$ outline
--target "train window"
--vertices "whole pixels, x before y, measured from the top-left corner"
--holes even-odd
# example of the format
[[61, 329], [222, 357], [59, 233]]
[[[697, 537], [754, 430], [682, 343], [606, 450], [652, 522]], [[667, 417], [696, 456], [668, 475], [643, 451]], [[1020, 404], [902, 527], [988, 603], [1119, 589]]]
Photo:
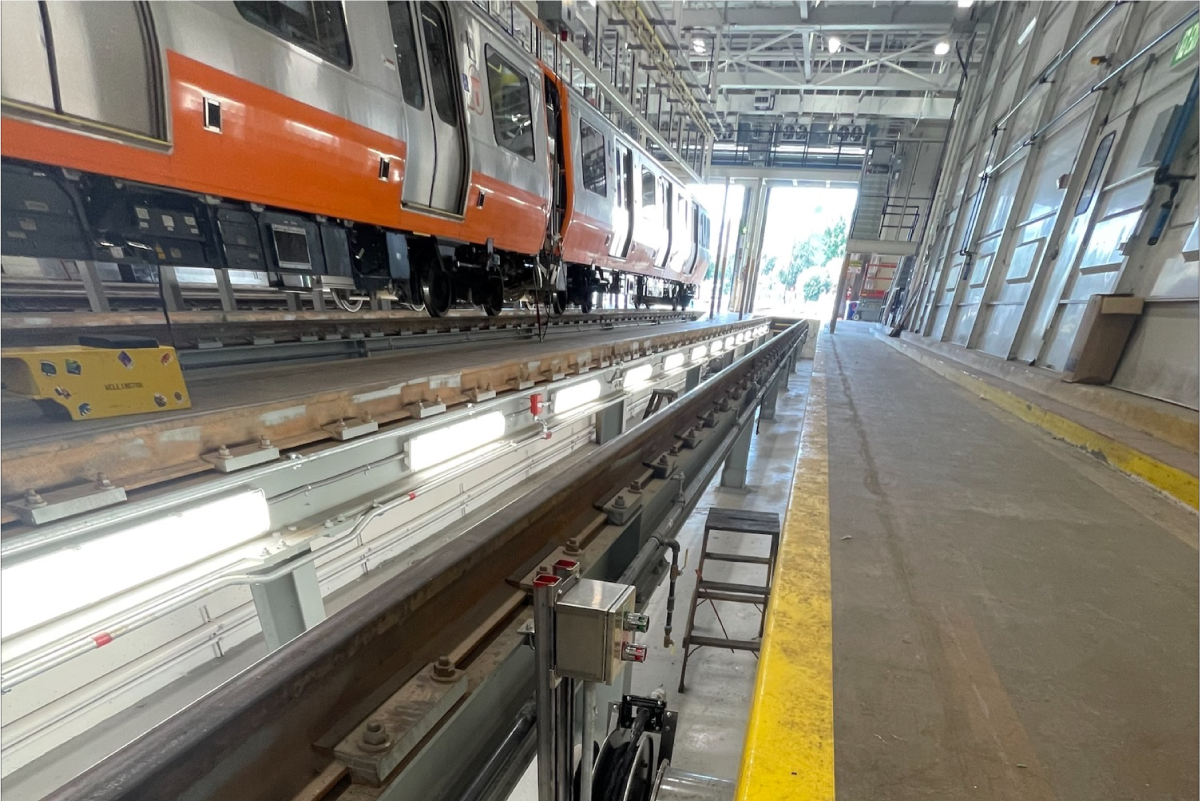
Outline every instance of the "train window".
[[652, 207], [656, 205], [656, 182], [655, 177], [648, 168], [643, 167], [641, 172], [642, 174], [642, 203], [643, 207]]
[[586, 189], [603, 196], [607, 196], [606, 155], [606, 144], [603, 134], [581, 119], [580, 128], [580, 148], [583, 182]]
[[535, 159], [535, 153], [529, 80], [488, 45], [486, 49], [486, 60], [489, 92], [495, 137], [498, 145], [531, 161]]
[[630, 152], [628, 148], [617, 144], [615, 163], [616, 197], [617, 206], [628, 210], [630, 201], [629, 192]]
[[423, 109], [425, 105], [420, 68], [418, 60], [416, 39], [410, 11], [410, 3], [405, 0], [387, 3], [394, 44], [396, 63], [404, 99], [408, 105], [418, 109]]
[[297, 0], [287, 0], [283, 2], [264, 2], [256, 0], [235, 0], [235, 5], [243, 18], [283, 39], [315, 54], [326, 60], [346, 68], [351, 67], [351, 56], [342, 2], [301, 2]]
[[455, 77], [456, 71], [453, 67], [448, 27], [445, 15], [438, 6], [430, 2], [423, 2], [421, 6], [422, 21], [431, 82], [431, 92], [436, 113], [445, 124], [458, 126], [457, 104], [458, 96], [458, 83]]

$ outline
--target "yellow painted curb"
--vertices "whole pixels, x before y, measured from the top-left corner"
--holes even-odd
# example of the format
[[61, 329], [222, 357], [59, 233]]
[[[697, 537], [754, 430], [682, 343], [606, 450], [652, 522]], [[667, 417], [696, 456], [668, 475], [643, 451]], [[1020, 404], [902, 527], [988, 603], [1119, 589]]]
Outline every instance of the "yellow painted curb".
[[942, 376], [987, 400], [1024, 421], [1040, 428], [1057, 438], [1088, 451], [1123, 472], [1144, 482], [1195, 509], [1199, 506], [1199, 484], [1198, 477], [1160, 461], [1151, 456], [1044, 408], [1035, 405], [1015, 394], [986, 382], [939, 358], [921, 353], [908, 344], [885, 338], [887, 344]]
[[817, 345], [799, 453], [773, 582], [736, 797], [740, 801], [790, 800], [801, 801], [834, 801], [834, 753], [828, 471], [825, 354], [823, 339]]

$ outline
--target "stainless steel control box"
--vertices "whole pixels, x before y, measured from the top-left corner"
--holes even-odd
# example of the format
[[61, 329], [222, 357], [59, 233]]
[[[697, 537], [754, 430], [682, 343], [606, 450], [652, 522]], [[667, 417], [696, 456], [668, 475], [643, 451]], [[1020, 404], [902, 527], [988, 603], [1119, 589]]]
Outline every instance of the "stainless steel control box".
[[556, 672], [563, 677], [608, 684], [616, 678], [622, 666], [624, 645], [633, 641], [634, 632], [625, 630], [626, 614], [635, 611], [635, 592], [632, 586], [585, 579], [581, 579], [562, 596], [556, 607]]

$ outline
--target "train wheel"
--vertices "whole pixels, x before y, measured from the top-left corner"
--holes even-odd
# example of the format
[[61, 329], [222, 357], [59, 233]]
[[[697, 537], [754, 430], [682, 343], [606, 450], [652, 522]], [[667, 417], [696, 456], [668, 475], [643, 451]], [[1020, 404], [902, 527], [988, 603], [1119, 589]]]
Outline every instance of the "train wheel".
[[590, 290], [583, 295], [580, 302], [580, 306], [582, 313], [587, 314], [591, 313], [593, 309], [593, 293]]
[[503, 283], [498, 279], [492, 279], [488, 283], [484, 299], [483, 306], [485, 313], [489, 316], [498, 316], [503, 310], [504, 305], [503, 288]]
[[440, 267], [421, 269], [421, 294], [426, 310], [431, 317], [442, 317], [449, 311], [452, 301], [452, 286], [450, 278], [446, 271]]
[[558, 317], [564, 313], [567, 307], [567, 293], [564, 291], [552, 291], [550, 301], [550, 309], [552, 316]]

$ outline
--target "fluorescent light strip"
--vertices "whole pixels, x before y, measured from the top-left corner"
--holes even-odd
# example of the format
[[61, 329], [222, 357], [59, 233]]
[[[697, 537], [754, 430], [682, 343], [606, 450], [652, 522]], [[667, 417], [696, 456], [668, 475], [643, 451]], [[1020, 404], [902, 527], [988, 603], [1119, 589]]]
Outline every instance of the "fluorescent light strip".
[[410, 470], [422, 470], [462, 455], [500, 439], [504, 435], [506, 426], [504, 413], [495, 410], [415, 436], [407, 442]]
[[565, 414], [599, 398], [601, 387], [599, 380], [594, 379], [569, 386], [557, 391], [552, 397], [552, 409], [555, 414]]
[[[6, 567], [0, 573], [0, 636], [6, 638], [216, 556], [267, 533], [270, 526], [268, 506], [262, 489], [235, 494], [128, 529]], [[229, 564], [237, 562], [242, 557], [235, 555]]]
[[649, 382], [653, 374], [654, 366], [650, 364], [645, 364], [633, 368], [628, 371], [625, 376], [625, 389], [635, 389]]

